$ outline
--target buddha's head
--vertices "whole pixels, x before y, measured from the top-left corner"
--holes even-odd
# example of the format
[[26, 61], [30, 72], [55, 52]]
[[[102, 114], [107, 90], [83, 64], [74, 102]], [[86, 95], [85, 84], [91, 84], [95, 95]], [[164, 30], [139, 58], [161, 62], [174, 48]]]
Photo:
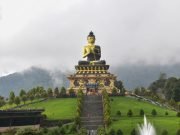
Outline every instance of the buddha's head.
[[88, 43], [90, 44], [94, 44], [95, 42], [95, 36], [92, 31], [91, 31], [88, 36], [87, 39]]

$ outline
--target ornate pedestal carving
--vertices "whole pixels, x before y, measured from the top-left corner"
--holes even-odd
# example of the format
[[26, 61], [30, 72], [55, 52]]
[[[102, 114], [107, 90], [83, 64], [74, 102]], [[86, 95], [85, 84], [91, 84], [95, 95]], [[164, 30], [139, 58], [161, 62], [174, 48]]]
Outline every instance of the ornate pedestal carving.
[[112, 89], [116, 86], [114, 86], [115, 79], [116, 81], [116, 76], [108, 72], [109, 66], [110, 65], [77, 65], [76, 67], [75, 65], [76, 72], [75, 74], [68, 76], [69, 81], [70, 79], [70, 84], [69, 88], [73, 88], [77, 93], [77, 91], [79, 88], [83, 89], [84, 93], [88, 92], [87, 91], [87, 84], [96, 84], [98, 85], [96, 89], [97, 89], [98, 93], [101, 93], [102, 90], [105, 89], [109, 92], [107, 93], [111, 93]]

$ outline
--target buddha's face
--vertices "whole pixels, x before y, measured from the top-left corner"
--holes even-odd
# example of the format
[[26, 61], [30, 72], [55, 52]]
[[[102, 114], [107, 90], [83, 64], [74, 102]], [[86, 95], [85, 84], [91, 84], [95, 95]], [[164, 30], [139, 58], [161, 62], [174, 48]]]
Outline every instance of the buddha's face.
[[93, 37], [89, 36], [87, 39], [88, 43], [93, 44], [95, 43], [95, 37]]

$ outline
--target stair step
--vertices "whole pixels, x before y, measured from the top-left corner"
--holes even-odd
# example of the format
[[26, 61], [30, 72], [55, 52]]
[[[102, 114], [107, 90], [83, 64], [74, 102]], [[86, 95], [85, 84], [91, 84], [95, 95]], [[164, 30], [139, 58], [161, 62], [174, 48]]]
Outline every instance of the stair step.
[[86, 96], [84, 96], [83, 108], [82, 111], [82, 117], [80, 118], [81, 120], [82, 127], [84, 127], [89, 130], [98, 130], [96, 129], [100, 126], [103, 126], [103, 109], [102, 96], [88, 95]]
[[87, 129], [88, 130], [96, 130], [100, 127], [104, 125], [91, 125], [89, 126], [81, 126]]

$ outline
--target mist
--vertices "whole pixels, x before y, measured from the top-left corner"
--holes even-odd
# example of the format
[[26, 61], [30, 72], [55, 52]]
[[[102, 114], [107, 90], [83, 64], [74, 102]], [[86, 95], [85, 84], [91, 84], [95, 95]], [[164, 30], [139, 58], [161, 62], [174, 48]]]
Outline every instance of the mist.
[[180, 1], [176, 0], [154, 0], [148, 1], [140, 0], [136, 1], [132, 0], [110, 0], [90, 0], [72, 0], [68, 1], [62, 0], [33, 0], [29, 1], [19, 0], [1, 0], [0, 5], [0, 76], [14, 72], [23, 70], [29, 67], [34, 66], [42, 67], [48, 69], [57, 68], [63, 71], [70, 70], [74, 70], [74, 65], [78, 64], [78, 60], [82, 60], [82, 47], [87, 44], [86, 37], [92, 29], [96, 37], [96, 44], [101, 45], [102, 55], [102, 59], [106, 60], [107, 64], [114, 66], [142, 63], [146, 65], [168, 65], [180, 63], [180, 15]]

